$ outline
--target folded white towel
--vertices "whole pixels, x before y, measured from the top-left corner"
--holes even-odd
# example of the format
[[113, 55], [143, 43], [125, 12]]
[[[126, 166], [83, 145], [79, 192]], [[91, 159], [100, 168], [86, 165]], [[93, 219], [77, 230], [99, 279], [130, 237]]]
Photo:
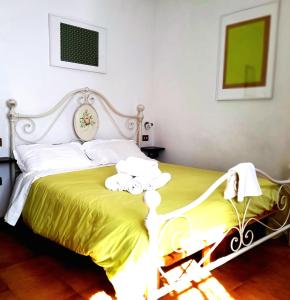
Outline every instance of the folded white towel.
[[256, 173], [256, 169], [252, 163], [240, 163], [229, 170], [228, 173], [227, 185], [224, 194], [224, 199], [231, 199], [237, 196], [237, 200], [242, 203], [244, 197], [251, 196], [258, 196], [262, 194], [257, 178]]
[[129, 164], [137, 166], [136, 165], [143, 167], [158, 167], [158, 161], [153, 159], [147, 158], [141, 158], [130, 156], [125, 161]]
[[110, 190], [113, 191], [122, 191], [126, 189], [127, 185], [127, 184], [133, 177], [127, 174], [115, 174], [115, 175], [108, 177], [105, 181], [105, 187]]
[[147, 191], [159, 189], [160, 188], [167, 184], [171, 179], [171, 174], [167, 173], [161, 173], [159, 176], [150, 181], [146, 188]]
[[149, 182], [149, 180], [148, 178], [139, 176], [140, 177], [135, 177], [128, 182], [127, 185], [126, 189], [129, 193], [134, 194], [141, 194], [146, 188]]
[[121, 173], [128, 174], [132, 176], [138, 176], [149, 177], [153, 178], [156, 177], [162, 173], [159, 169], [158, 165], [158, 161], [150, 159], [145, 159], [134, 157], [129, 157], [125, 160], [122, 160], [117, 163], [116, 166], [117, 173]]
[[159, 188], [163, 186], [171, 179], [171, 175], [168, 173], [161, 173], [161, 172], [158, 166], [158, 161], [150, 159], [145, 159], [134, 157], [129, 157], [125, 160], [119, 161], [116, 165], [117, 174], [106, 179], [105, 183], [105, 187], [112, 191], [118, 191], [123, 190], [127, 191], [132, 194], [139, 194], [147, 190], [154, 190]]
[[229, 171], [228, 169], [228, 175], [226, 187], [224, 193], [224, 198], [227, 199], [232, 199], [236, 197], [238, 193], [238, 175], [236, 171], [230, 169]]

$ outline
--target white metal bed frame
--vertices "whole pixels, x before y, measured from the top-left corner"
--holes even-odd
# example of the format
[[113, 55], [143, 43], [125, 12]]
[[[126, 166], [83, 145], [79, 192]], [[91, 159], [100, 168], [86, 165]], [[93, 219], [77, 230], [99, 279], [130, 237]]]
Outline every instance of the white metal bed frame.
[[[281, 223], [276, 222], [277, 227], [275, 228], [268, 225], [262, 221], [257, 217], [246, 219], [246, 215], [252, 198], [247, 199], [246, 207], [241, 218], [236, 206], [235, 200], [230, 200], [237, 218], [237, 225], [229, 229], [216, 241], [212, 244], [210, 250], [201, 259], [196, 265], [200, 270], [205, 272], [210, 271], [224, 264], [234, 258], [270, 239], [283, 232], [288, 230], [288, 244], [290, 247], [290, 226], [289, 222], [290, 210], [290, 193], [289, 180], [280, 181], [272, 178], [263, 171], [256, 169], [257, 173], [265, 177], [269, 180], [280, 185], [278, 194], [277, 205], [277, 211], [286, 211], [286, 215], [285, 220]], [[172, 221], [179, 218], [184, 218], [188, 223], [189, 230], [192, 230], [190, 222], [185, 214], [202, 203], [222, 184], [228, 179], [228, 173], [226, 173], [217, 180], [199, 197], [186, 206], [169, 213], [160, 215], [157, 214], [157, 207], [159, 206], [161, 199], [158, 192], [146, 193], [144, 198], [145, 202], [149, 208], [149, 212], [145, 222], [149, 235], [149, 251], [152, 263], [151, 278], [148, 290], [148, 300], [158, 299], [167, 294], [175, 290], [181, 282], [189, 282], [193, 280], [191, 276], [185, 272], [182, 276], [174, 280], [168, 277], [160, 265], [160, 258], [158, 255], [158, 241], [162, 236], [164, 228]], [[227, 255], [207, 264], [207, 260], [228, 234], [235, 231], [239, 234], [231, 238], [230, 244], [232, 253]], [[261, 238], [254, 241], [254, 231], [248, 227], [253, 221], [260, 224], [273, 232]], [[160, 288], [158, 287], [159, 281], [158, 279], [160, 275], [166, 280], [167, 284]], [[192, 254], [185, 249], [172, 249], [177, 252], [186, 252], [187, 258]]]
[[[290, 244], [290, 226], [289, 222], [290, 208], [290, 180], [275, 180], [263, 171], [256, 169], [257, 173], [265, 177], [272, 182], [280, 185], [277, 202], [277, 210], [286, 212], [285, 220], [281, 223], [278, 223], [276, 228], [271, 227], [257, 217], [246, 219], [246, 215], [251, 201], [251, 199], [247, 200], [243, 216], [241, 217], [236, 207], [235, 200], [229, 200], [237, 217], [237, 225], [229, 229], [216, 241], [211, 246], [210, 251], [196, 264], [205, 271], [209, 271], [222, 265], [228, 261], [283, 232], [288, 230], [289, 246]], [[215, 182], [199, 197], [186, 206], [166, 214], [157, 214], [157, 208], [161, 201], [159, 192], [154, 191], [146, 192], [144, 196], [144, 201], [148, 207], [148, 214], [145, 220], [145, 225], [147, 229], [149, 238], [149, 246], [148, 253], [152, 263], [148, 275], [148, 279], [147, 300], [153, 300], [158, 299], [172, 291], [179, 285], [181, 281], [192, 281], [191, 276], [185, 272], [183, 275], [174, 280], [167, 277], [160, 264], [160, 258], [158, 252], [158, 241], [162, 236], [168, 225], [174, 220], [182, 217], [188, 224], [189, 231], [192, 230], [190, 222], [185, 214], [202, 203], [222, 184], [228, 179], [228, 173], [226, 173]], [[75, 90], [67, 94], [51, 109], [44, 113], [36, 115], [20, 114], [16, 112], [17, 101], [13, 100], [8, 100], [7, 104], [9, 108], [8, 118], [10, 125], [10, 152], [12, 157], [16, 144], [15, 137], [21, 141], [27, 143], [34, 143], [36, 140], [28, 140], [22, 137], [22, 133], [29, 134], [36, 130], [35, 120], [52, 114], [59, 111], [55, 118], [44, 133], [37, 141], [41, 140], [51, 129], [66, 107], [72, 101], [76, 100], [82, 103], [93, 105], [95, 101], [99, 101], [107, 114], [122, 136], [127, 137], [114, 119], [113, 114], [126, 119], [128, 128], [134, 132], [138, 146], [141, 140], [141, 131], [144, 107], [143, 105], [137, 105], [137, 115], [127, 115], [119, 112], [113, 106], [102, 94], [94, 90], [87, 88]], [[206, 263], [212, 253], [229, 233], [235, 231], [239, 236], [233, 236], [230, 241], [231, 253], [210, 263]], [[254, 221], [273, 232], [259, 239], [254, 241], [254, 231], [247, 226]], [[167, 282], [162, 287], [158, 287], [160, 273]], [[171, 249], [176, 252], [186, 252], [187, 256], [192, 254], [186, 249]], [[17, 125], [20, 120], [24, 121], [21, 133]]]
[[[142, 104], [137, 105], [137, 115], [130, 115], [124, 114], [118, 111], [102, 93], [93, 90], [86, 87], [69, 92], [55, 105], [49, 110], [40, 114], [21, 114], [16, 112], [17, 101], [13, 99], [8, 100], [7, 103], [9, 110], [8, 116], [10, 127], [10, 154], [12, 158], [14, 149], [15, 151], [16, 141], [17, 137], [21, 143], [35, 143], [39, 142], [48, 134], [67, 107], [71, 102], [76, 101], [79, 105], [86, 104], [93, 106], [98, 100], [103, 110], [109, 117], [112, 123], [121, 136], [128, 139], [130, 138], [135, 139], [137, 144], [140, 145], [141, 139], [143, 115], [143, 112], [145, 108]], [[36, 120], [49, 116], [57, 113], [53, 120], [49, 124], [41, 136], [34, 140], [24, 137], [36, 131]], [[126, 135], [123, 131], [123, 128], [119, 125], [115, 119], [115, 115], [127, 120], [127, 129], [134, 133], [130, 136]], [[23, 121], [21, 129], [22, 131], [17, 127], [19, 121]]]

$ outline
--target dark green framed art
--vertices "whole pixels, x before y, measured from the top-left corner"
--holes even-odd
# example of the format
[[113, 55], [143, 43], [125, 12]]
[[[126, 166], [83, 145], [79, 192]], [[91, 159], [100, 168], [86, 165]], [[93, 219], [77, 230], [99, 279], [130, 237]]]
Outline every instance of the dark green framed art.
[[50, 52], [50, 65], [55, 66], [64, 67], [74, 69], [97, 72], [104, 73], [106, 72], [106, 31], [104, 28], [87, 24], [82, 22], [71, 20], [53, 15], [49, 15]]
[[279, 0], [270, 3], [228, 15], [222, 17], [220, 30], [221, 34], [219, 59], [220, 59], [218, 72], [217, 95], [218, 100], [248, 99], [263, 98], [271, 98], [273, 81], [276, 36], [279, 4]]

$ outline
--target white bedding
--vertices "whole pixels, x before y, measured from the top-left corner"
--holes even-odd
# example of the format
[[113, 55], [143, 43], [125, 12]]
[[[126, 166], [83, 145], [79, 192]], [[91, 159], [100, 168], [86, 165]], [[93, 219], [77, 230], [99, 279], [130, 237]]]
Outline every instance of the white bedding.
[[[87, 168], [79, 168], [77, 169], [68, 168], [64, 169], [58, 169], [42, 171], [35, 171], [26, 173], [22, 173], [17, 177], [10, 200], [8, 209], [4, 217], [5, 222], [13, 226], [16, 224], [21, 214], [25, 204], [31, 186], [34, 181], [41, 177], [54, 174], [69, 172], [76, 171], [84, 169], [89, 169]], [[96, 167], [91, 167], [94, 168]]]
[[67, 168], [68, 165], [71, 168], [81, 168], [94, 166], [92, 162], [85, 154], [81, 144], [77, 142], [69, 142], [71, 143], [57, 144], [38, 144], [18, 145], [13, 152], [16, 159], [18, 165], [22, 172], [26, 172], [41, 171]]
[[[143, 158], [147, 158], [132, 140], [116, 140], [94, 140], [87, 142], [82, 145], [77, 142], [73, 142], [55, 145], [47, 144], [38, 144], [20, 145], [16, 146], [14, 153], [18, 165], [23, 173], [17, 178], [10, 200], [9, 206], [4, 219], [7, 223], [14, 226], [17, 222], [21, 214], [32, 183], [38, 178], [54, 174], [80, 170], [110, 165], [130, 156], [134, 156]], [[86, 150], [92, 157], [87, 157]]]

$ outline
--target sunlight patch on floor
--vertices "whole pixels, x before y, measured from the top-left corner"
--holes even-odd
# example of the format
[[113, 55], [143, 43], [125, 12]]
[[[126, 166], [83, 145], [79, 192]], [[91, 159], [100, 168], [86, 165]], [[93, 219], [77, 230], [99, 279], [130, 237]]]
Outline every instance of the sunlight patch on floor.
[[215, 300], [219, 299], [224, 300], [235, 300], [227, 291], [224, 287], [210, 272], [206, 271], [199, 267], [195, 261], [189, 261], [167, 272], [167, 276], [168, 282], [174, 282], [182, 276], [185, 276], [187, 280], [182, 281], [175, 286], [174, 292], [170, 293], [175, 295], [174, 299], [181, 300], [189, 300], [193, 299], [200, 300]]
[[[179, 278], [182, 276], [186, 276], [186, 280], [180, 281], [175, 286], [173, 292], [169, 293], [169, 297], [165, 296], [165, 299], [186, 300], [234, 300], [234, 299], [227, 291], [224, 287], [210, 272], [206, 271], [199, 267], [195, 261], [187, 261], [181, 265], [172, 269], [166, 273], [167, 278], [168, 282], [174, 283]], [[104, 292], [98, 292], [90, 297], [89, 300], [112, 300], [112, 298]]]
[[198, 284], [198, 288], [206, 297], [206, 299], [215, 299], [230, 300], [234, 300], [234, 298], [229, 294], [221, 283], [215, 278], [211, 276], [204, 281]]
[[112, 298], [104, 292], [99, 292], [95, 294], [90, 297], [89, 300], [112, 300]]

